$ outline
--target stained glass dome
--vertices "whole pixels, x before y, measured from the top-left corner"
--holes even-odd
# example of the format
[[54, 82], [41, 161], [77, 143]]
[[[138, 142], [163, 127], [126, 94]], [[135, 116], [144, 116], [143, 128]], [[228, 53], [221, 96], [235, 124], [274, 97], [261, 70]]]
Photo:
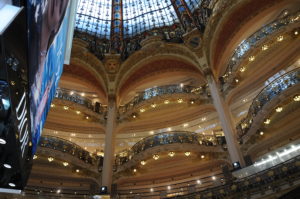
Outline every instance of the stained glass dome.
[[[179, 37], [189, 30], [197, 27], [202, 33], [210, 13], [210, 4], [214, 1], [210, 0], [79, 0], [76, 18], [75, 33], [75, 37], [84, 34], [84, 39], [89, 40], [92, 46], [92, 51], [97, 51], [98, 57], [103, 57], [103, 54], [112, 49], [114, 49], [119, 53], [129, 48], [133, 48], [137, 49], [138, 45], [127, 43], [130, 42], [137, 42], [133, 38], [137, 38], [141, 39], [141, 35], [148, 33], [154, 30], [162, 32], [162, 33], [167, 40], [176, 35], [177, 39], [173, 39], [173, 41], [180, 41]], [[101, 38], [101, 44], [97, 41]], [[94, 36], [93, 40], [90, 36]]]

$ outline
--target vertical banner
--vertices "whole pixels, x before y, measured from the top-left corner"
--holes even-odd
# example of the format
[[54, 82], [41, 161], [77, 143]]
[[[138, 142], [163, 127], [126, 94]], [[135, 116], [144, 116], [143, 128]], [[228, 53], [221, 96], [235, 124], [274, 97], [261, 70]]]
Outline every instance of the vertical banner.
[[67, 10], [69, 0], [27, 0], [27, 13], [29, 40], [29, 90], [30, 106], [31, 128], [33, 149], [33, 153], [35, 153], [39, 138], [40, 138], [45, 121], [53, 98], [61, 75], [63, 70], [64, 58], [68, 27], [68, 17]]

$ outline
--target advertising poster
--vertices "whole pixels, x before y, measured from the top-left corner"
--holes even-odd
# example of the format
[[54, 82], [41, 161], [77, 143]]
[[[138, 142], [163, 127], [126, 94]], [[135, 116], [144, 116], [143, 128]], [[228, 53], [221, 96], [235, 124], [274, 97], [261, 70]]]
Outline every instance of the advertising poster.
[[68, 17], [67, 10], [69, 0], [27, 0], [28, 25], [29, 41], [29, 85], [30, 89], [29, 93], [30, 103], [30, 110], [33, 151], [35, 153], [38, 142], [53, 98], [63, 69], [64, 58], [68, 27]]

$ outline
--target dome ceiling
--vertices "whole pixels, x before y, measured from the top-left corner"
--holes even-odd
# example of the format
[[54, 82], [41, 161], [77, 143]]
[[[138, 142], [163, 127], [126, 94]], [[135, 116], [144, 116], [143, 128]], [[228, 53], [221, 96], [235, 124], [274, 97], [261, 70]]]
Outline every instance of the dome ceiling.
[[204, 3], [203, 0], [79, 0], [76, 19], [76, 29], [81, 32], [85, 32], [103, 39], [111, 39], [112, 34], [120, 34], [124, 38], [132, 37], [139, 34], [152, 29], [166, 26], [170, 26], [181, 21], [179, 17], [183, 12], [192, 13], [195, 9], [199, 7]]

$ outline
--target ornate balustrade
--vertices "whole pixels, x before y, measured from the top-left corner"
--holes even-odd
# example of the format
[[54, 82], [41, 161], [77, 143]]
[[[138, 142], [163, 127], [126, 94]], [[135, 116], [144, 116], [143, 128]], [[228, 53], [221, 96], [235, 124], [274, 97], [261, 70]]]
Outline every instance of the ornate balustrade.
[[[130, 160], [136, 155], [151, 148], [164, 145], [174, 144], [178, 143], [179, 144], [191, 144], [208, 146], [212, 146], [221, 145], [225, 144], [225, 139], [219, 139], [209, 140], [205, 138], [205, 136], [190, 132], [182, 131], [170, 131], [172, 132], [167, 132], [149, 136], [136, 143], [130, 150], [126, 150], [120, 153], [116, 156], [115, 163], [118, 166], [122, 165]], [[222, 138], [224, 137], [219, 137]]]
[[276, 79], [263, 89], [254, 99], [248, 111], [248, 113], [246, 117], [240, 121], [236, 128], [237, 128], [238, 133], [238, 135], [241, 139], [244, 135], [246, 135], [249, 130], [252, 126], [253, 120], [264, 107], [269, 102], [274, 98], [279, 96], [280, 95], [288, 89], [300, 83], [300, 68], [298, 68], [294, 70], [287, 73]]
[[229, 89], [230, 90], [234, 81], [240, 62], [243, 61], [250, 51], [252, 49], [257, 46], [261, 44], [271, 35], [275, 33], [277, 33], [283, 30], [288, 26], [292, 24], [296, 23], [300, 21], [300, 12], [298, 12], [291, 15], [283, 17], [281, 17], [263, 27], [257, 31], [249, 37], [241, 42], [235, 50], [229, 62], [225, 73], [222, 78], [223, 85], [222, 90], [226, 92], [227, 94]]
[[56, 91], [55, 96], [55, 98], [63, 100], [65, 100], [79, 104], [86, 107], [94, 112], [101, 114], [103, 114], [106, 110], [107, 109], [99, 104], [99, 108], [96, 108], [96, 105], [89, 99], [85, 97], [79, 95], [75, 93], [70, 93], [73, 92], [67, 89], [58, 88]]
[[210, 102], [210, 98], [208, 93], [206, 87], [196, 87], [185, 85], [186, 86], [174, 85], [165, 85], [167, 86], [163, 86], [146, 89], [145, 91], [139, 93], [128, 103], [123, 106], [119, 106], [119, 112], [121, 115], [134, 110], [136, 106], [147, 100], [149, 100], [156, 97], [160, 97], [165, 95], [182, 94], [190, 94], [192, 95], [191, 99], [198, 99], [202, 100], [206, 102]]
[[279, 193], [282, 189], [284, 185], [289, 185], [284, 188], [289, 189], [293, 184], [296, 181], [300, 179], [300, 158], [299, 156], [283, 163], [279, 165], [272, 167], [261, 172], [255, 174], [248, 177], [236, 180], [227, 180], [224, 185], [189, 194], [181, 196], [172, 197], [172, 198], [185, 199], [194, 199], [199, 198], [203, 199], [214, 198], [228, 198], [226, 197], [235, 198], [250, 198], [255, 195], [259, 197], [253, 197], [255, 198], [259, 198], [264, 195], [275, 193]]
[[55, 137], [46, 136], [42, 136], [40, 139], [39, 144], [40, 147], [44, 147], [60, 151], [64, 153], [68, 153], [68, 154], [73, 156], [85, 162], [86, 163], [93, 165], [96, 165], [97, 161], [97, 159], [96, 158], [91, 156], [89, 152], [83, 149], [79, 146], [73, 143], [63, 139]]

